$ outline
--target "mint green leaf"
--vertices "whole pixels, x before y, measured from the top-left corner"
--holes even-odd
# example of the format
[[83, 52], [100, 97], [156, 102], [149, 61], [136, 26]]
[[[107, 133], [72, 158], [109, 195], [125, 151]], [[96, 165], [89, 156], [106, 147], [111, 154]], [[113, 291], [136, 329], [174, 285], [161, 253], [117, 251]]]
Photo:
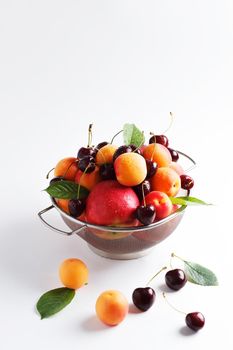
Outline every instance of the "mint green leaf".
[[211, 205], [211, 204], [204, 202], [204, 201], [194, 197], [186, 196], [182, 196], [184, 197], [170, 197], [170, 199], [173, 204], [184, 205]]
[[40, 297], [36, 305], [36, 307], [41, 317], [41, 319], [50, 317], [60, 311], [71, 302], [74, 297], [75, 293], [75, 290], [63, 287], [62, 288], [58, 288], [47, 292]]
[[185, 267], [185, 271], [188, 281], [192, 283], [204, 286], [216, 286], [218, 285], [218, 281], [216, 275], [210, 270], [196, 263], [191, 262], [187, 261], [184, 260]]
[[124, 143], [127, 145], [133, 144], [134, 145], [137, 147], [139, 147], [143, 145], [145, 141], [145, 138], [143, 132], [138, 129], [135, 124], [125, 124], [123, 127], [123, 135]]
[[76, 183], [71, 181], [63, 180], [61, 181], [55, 182], [51, 184], [50, 185], [49, 187], [44, 190], [51, 196], [58, 199], [77, 199], [78, 193], [79, 190], [79, 200], [87, 197], [89, 193], [89, 192], [85, 187], [81, 186], [80, 185], [80, 190], [79, 188], [79, 184]]

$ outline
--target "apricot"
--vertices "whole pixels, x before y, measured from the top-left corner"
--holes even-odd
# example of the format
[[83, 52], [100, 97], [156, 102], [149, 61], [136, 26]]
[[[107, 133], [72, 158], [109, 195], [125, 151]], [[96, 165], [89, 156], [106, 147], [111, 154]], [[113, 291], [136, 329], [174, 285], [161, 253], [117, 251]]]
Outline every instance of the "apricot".
[[117, 146], [111, 144], [107, 144], [98, 151], [96, 155], [96, 164], [100, 166], [101, 165], [107, 163], [113, 163], [113, 156], [117, 148]]
[[184, 173], [184, 171], [182, 167], [179, 163], [175, 162], [172, 161], [169, 165], [169, 167], [176, 171], [178, 175], [183, 175]]
[[69, 214], [69, 210], [68, 206], [69, 200], [67, 199], [56, 199], [56, 202], [60, 209]]
[[151, 160], [156, 163], [157, 163], [158, 167], [164, 167], [168, 166], [171, 162], [172, 160], [171, 155], [168, 149], [164, 146], [158, 143], [151, 143], [144, 148], [143, 153], [144, 158]]
[[91, 191], [95, 185], [99, 182], [100, 182], [101, 178], [99, 172], [99, 168], [100, 167], [96, 166], [94, 171], [90, 173], [84, 173], [80, 170], [79, 169], [75, 177], [74, 181], [84, 187]]
[[181, 187], [181, 183], [180, 176], [172, 169], [168, 167], [160, 167], [162, 168], [158, 168], [157, 172], [155, 174], [151, 179], [151, 186], [153, 191], [160, 191], [165, 193], [169, 196], [175, 196], [179, 191]]
[[73, 181], [77, 172], [78, 168], [77, 167], [77, 158], [72, 157], [68, 157], [63, 159], [58, 162], [54, 170], [54, 175], [55, 177], [60, 176], [64, 177], [64, 179], [68, 180]]
[[143, 182], [146, 177], [147, 173], [147, 168], [145, 159], [140, 155], [136, 153], [132, 152], [130, 153], [124, 153], [117, 157], [117, 158], [114, 163], [114, 167], [116, 175], [116, 177], [119, 183], [125, 186], [136, 186]]
[[104, 292], [98, 297], [98, 298], [96, 302], [96, 307], [95, 305], [97, 317], [105, 324], [111, 326], [117, 325], [121, 322], [122, 322], [126, 315], [127, 315], [129, 306], [128, 307], [128, 302], [124, 295], [120, 292], [116, 290], [108, 290]]
[[71, 258], [64, 260], [60, 266], [59, 271], [60, 280], [65, 287], [73, 289], [77, 289], [81, 287], [88, 282], [88, 269], [85, 263], [81, 260], [74, 258]]

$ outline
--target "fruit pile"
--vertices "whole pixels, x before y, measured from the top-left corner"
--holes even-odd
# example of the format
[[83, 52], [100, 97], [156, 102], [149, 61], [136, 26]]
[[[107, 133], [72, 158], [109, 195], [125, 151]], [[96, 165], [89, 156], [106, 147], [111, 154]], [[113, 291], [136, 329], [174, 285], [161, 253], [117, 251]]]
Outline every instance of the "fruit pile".
[[92, 224], [116, 226], [132, 226], [147, 225], [164, 218], [171, 214], [180, 207], [171, 200], [177, 195], [181, 188], [188, 191], [188, 195], [194, 184], [193, 178], [185, 174], [179, 162], [179, 153], [168, 146], [168, 138], [164, 135], [152, 135], [146, 145], [144, 134], [133, 124], [125, 124], [123, 130], [124, 145], [118, 146], [113, 144], [114, 137], [111, 142], [101, 142], [96, 146], [92, 146], [92, 123], [88, 131], [88, 145], [79, 149], [76, 156], [60, 160], [54, 169], [54, 177], [50, 182], [50, 186], [45, 190], [54, 198], [61, 209], [73, 217]]

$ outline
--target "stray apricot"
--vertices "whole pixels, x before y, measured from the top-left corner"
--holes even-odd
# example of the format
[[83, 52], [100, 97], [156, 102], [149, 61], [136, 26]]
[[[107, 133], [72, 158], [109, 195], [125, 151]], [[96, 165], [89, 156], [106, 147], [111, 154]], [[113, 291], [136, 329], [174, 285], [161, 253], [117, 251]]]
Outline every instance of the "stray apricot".
[[77, 158], [71, 157], [67, 157], [69, 158], [65, 158], [59, 161], [56, 166], [54, 172], [54, 176], [56, 177], [60, 176], [64, 177], [64, 179], [68, 180], [73, 181], [77, 172], [78, 168], [77, 167]]
[[60, 264], [59, 273], [60, 279], [62, 283], [65, 287], [73, 289], [77, 289], [81, 287], [88, 282], [88, 269], [85, 263], [82, 261], [78, 259], [74, 258], [70, 258], [63, 261], [61, 265]]
[[124, 295], [120, 292], [115, 290], [108, 290], [104, 292], [98, 297], [98, 298], [96, 302], [96, 313], [99, 319], [105, 324], [110, 326], [114, 326], [119, 324], [119, 323], [123, 321], [128, 312], [128, 302]]

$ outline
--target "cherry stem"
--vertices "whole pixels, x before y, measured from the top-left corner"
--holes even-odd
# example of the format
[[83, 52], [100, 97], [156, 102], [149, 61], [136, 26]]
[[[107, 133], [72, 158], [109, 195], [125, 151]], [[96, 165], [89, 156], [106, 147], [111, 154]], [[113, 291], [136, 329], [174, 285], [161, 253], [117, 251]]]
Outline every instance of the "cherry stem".
[[170, 307], [176, 311], [185, 315], [187, 315], [187, 313], [176, 308], [169, 302], [166, 296], [166, 294], [164, 291], [162, 294], [167, 303]]
[[110, 143], [111, 145], [113, 142], [113, 141], [117, 135], [118, 136], [121, 132], [122, 134], [123, 130], [120, 130], [119, 132], [114, 135]]
[[145, 184], [142, 183], [141, 187], [142, 185], [142, 189], [143, 203], [145, 207], [146, 205], [145, 197], [144, 188]]
[[146, 286], [148, 286], [152, 280], [164, 270], [168, 268], [165, 266], [159, 270], [147, 283]]
[[48, 173], [47, 172], [46, 179], [48, 179], [50, 174], [55, 168], [56, 167], [52, 168]]
[[88, 165], [85, 169], [84, 171], [80, 177], [78, 185], [77, 198], [78, 200], [79, 198], [80, 193], [81, 181], [82, 177], [86, 174], [87, 171], [90, 166], [90, 164], [88, 164]]
[[175, 257], [179, 259], [184, 262], [186, 261], [182, 258], [178, 256], [174, 253], [171, 253], [171, 258]]
[[172, 112], [170, 112], [170, 123], [168, 127], [163, 133], [164, 134], [169, 131], [174, 121], [174, 114], [173, 116]]
[[91, 147], [92, 141], [92, 130], [93, 124], [89, 124], [88, 135], [88, 145], [87, 146], [88, 148]]
[[151, 157], [150, 161], [151, 160], [152, 161], [155, 151], [155, 143], [151, 143], [154, 145], [153, 150]]

